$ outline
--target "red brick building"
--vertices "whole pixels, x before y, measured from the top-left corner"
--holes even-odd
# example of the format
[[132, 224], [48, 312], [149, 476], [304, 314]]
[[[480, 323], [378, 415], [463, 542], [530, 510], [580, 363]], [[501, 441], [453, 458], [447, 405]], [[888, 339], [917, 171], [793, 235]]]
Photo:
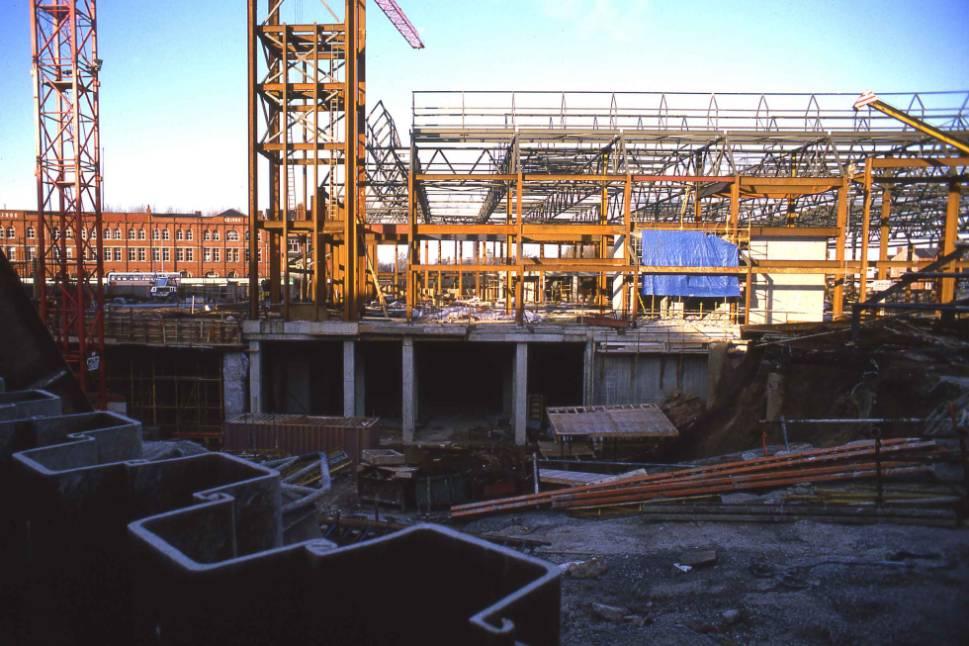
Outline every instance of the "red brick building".
[[[213, 216], [204, 216], [199, 213], [153, 213], [149, 212], [104, 212], [101, 219], [104, 232], [104, 270], [106, 274], [112, 272], [180, 272], [187, 277], [216, 277], [240, 278], [248, 276], [248, 217], [234, 209]], [[0, 248], [17, 267], [27, 269], [21, 275], [30, 275], [29, 266], [38, 256], [37, 216], [35, 211], [0, 210]], [[268, 275], [268, 245], [260, 230], [258, 245], [260, 275]], [[68, 258], [74, 251], [68, 245]]]

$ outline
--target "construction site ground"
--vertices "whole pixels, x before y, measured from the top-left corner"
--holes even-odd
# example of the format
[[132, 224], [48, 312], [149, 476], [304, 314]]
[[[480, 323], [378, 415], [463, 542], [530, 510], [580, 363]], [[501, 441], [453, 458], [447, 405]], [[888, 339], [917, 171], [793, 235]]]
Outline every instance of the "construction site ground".
[[[884, 524], [866, 525], [828, 524], [805, 520], [788, 523], [724, 523], [702, 522], [656, 523], [639, 516], [604, 519], [580, 519], [557, 512], [533, 512], [480, 519], [461, 526], [466, 530], [548, 541], [533, 553], [556, 563], [601, 560], [606, 567], [595, 565], [563, 578], [562, 645], [703, 644], [886, 644], [965, 644], [969, 597], [969, 530]], [[715, 562], [683, 572], [675, 566], [700, 556], [715, 551]]]

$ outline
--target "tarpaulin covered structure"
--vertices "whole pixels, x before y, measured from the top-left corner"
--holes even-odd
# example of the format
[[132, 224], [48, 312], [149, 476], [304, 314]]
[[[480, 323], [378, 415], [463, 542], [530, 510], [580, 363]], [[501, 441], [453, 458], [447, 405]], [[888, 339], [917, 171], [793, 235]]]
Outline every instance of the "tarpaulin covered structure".
[[[735, 267], [739, 265], [738, 247], [716, 236], [697, 231], [642, 231], [642, 264], [648, 266], [721, 267]], [[643, 278], [642, 291], [643, 295], [694, 297], [740, 297], [739, 284], [737, 276], [715, 275], [673, 274], [653, 275], [645, 274]]]

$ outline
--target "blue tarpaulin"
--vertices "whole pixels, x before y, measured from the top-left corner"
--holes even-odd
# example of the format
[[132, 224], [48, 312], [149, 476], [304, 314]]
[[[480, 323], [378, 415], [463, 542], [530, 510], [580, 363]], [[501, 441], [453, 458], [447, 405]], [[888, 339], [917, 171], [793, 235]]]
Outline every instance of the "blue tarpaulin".
[[[697, 231], [648, 231], [642, 231], [642, 264], [656, 266], [729, 267], [739, 266], [737, 246], [716, 236]], [[642, 293], [646, 295], [694, 297], [739, 297], [739, 282], [737, 276], [708, 276], [685, 274], [643, 275]]]

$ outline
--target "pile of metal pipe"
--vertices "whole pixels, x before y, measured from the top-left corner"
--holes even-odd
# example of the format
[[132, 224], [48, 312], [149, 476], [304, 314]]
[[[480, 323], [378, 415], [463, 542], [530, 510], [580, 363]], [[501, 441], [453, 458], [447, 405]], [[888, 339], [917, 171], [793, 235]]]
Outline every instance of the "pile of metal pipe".
[[584, 510], [637, 505], [646, 502], [733, 492], [771, 489], [806, 483], [893, 477], [924, 472], [927, 468], [924, 463], [946, 452], [935, 441], [916, 438], [897, 438], [854, 442], [836, 447], [715, 464], [644, 475], [617, 482], [600, 483], [495, 500], [456, 505], [451, 508], [451, 518], [463, 519], [516, 510], [546, 507], [573, 510]]

